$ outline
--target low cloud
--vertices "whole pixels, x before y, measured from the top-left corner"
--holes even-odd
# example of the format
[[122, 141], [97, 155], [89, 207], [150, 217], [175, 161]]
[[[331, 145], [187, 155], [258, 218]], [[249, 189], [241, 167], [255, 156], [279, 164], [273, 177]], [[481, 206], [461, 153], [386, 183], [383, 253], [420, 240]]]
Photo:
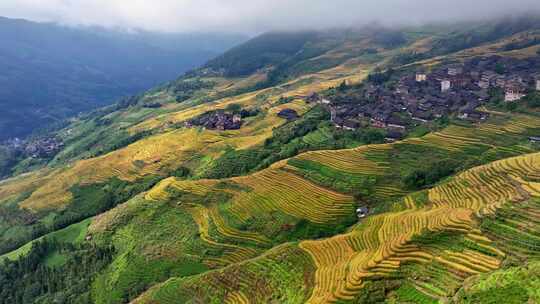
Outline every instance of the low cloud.
[[337, 27], [359, 25], [376, 21], [385, 24], [403, 24], [445, 21], [480, 19], [505, 15], [540, 11], [540, 0], [396, 0], [210, 0], [0, 0], [0, 14], [9, 17], [23, 18], [40, 21], [49, 21], [72, 25], [93, 25], [131, 29], [172, 32], [205, 31], [221, 31], [255, 33], [271, 30], [278, 30]]

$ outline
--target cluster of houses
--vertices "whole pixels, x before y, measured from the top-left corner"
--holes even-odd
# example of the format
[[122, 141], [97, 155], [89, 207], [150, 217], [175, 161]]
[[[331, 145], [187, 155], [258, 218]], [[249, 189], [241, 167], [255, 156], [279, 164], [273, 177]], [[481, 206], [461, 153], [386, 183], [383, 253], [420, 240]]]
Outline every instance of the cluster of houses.
[[223, 110], [214, 111], [208, 112], [188, 121], [184, 122], [184, 126], [189, 128], [195, 126], [199, 126], [203, 127], [207, 129], [224, 131], [225, 130], [235, 130], [239, 129], [242, 125], [242, 118], [241, 114], [235, 114], [227, 112]]
[[17, 138], [11, 139], [3, 143], [3, 146], [8, 148], [17, 153], [23, 154], [27, 157], [38, 158], [49, 158], [53, 156], [58, 152], [64, 147], [64, 143], [56, 137], [48, 137], [44, 138], [40, 138], [28, 141]]
[[50, 137], [46, 138], [43, 138], [32, 141], [27, 144], [24, 150], [26, 155], [35, 158], [48, 158], [53, 156], [64, 147], [64, 143], [56, 137]]
[[389, 141], [398, 139], [403, 136], [408, 127], [455, 113], [457, 118], [477, 122], [487, 119], [487, 113], [477, 111], [476, 108], [489, 100], [494, 88], [503, 93], [505, 102], [514, 102], [519, 100], [532, 90], [540, 91], [540, 57], [525, 59], [492, 56], [472, 59], [464, 63], [440, 66], [428, 72], [421, 70], [410, 73], [402, 73], [397, 77], [393, 77], [386, 85], [378, 85], [369, 82], [357, 90], [349, 90], [345, 93], [337, 93], [331, 97], [324, 98], [316, 94], [309, 96], [306, 101], [322, 103], [330, 110], [332, 122], [338, 127], [353, 130], [364, 124], [368, 124], [374, 127], [388, 129]]

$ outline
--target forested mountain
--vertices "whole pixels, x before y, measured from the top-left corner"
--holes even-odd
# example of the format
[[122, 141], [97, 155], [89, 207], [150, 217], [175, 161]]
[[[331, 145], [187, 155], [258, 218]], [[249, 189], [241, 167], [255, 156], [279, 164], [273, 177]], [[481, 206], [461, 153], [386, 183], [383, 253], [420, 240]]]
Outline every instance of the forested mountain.
[[[13, 158], [6, 175], [12, 176], [0, 182], [0, 303], [97, 303], [102, 304], [259, 303], [539, 303], [540, 219], [540, 24], [535, 16], [475, 23], [399, 28], [369, 27], [320, 31], [267, 33], [239, 45], [179, 77], [140, 94], [74, 118], [68, 124], [37, 137], [29, 152]], [[41, 148], [53, 145], [57, 148], [43, 153]]]
[[0, 120], [0, 141], [10, 138], [28, 135], [35, 129], [81, 112], [109, 104], [123, 96], [139, 93], [165, 81], [173, 79], [185, 71], [197, 66], [243, 40], [242, 36], [227, 34], [196, 34], [124, 33], [95, 28], [72, 28], [51, 24], [0, 18]]

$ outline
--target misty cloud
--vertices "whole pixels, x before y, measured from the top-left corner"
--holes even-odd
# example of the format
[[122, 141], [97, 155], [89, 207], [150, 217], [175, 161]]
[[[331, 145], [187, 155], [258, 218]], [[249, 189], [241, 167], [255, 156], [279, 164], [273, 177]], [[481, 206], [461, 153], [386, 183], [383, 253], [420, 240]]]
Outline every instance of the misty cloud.
[[435, 21], [446, 21], [483, 18], [525, 12], [540, 11], [540, 0], [402, 0], [329, 0], [325, 1], [315, 0], [0, 0], [0, 15], [42, 21], [50, 21], [73, 25], [92, 25], [171, 32], [184, 31], [230, 31], [252, 33], [276, 29], [297, 29], [335, 27], [359, 25], [376, 21], [388, 24], [419, 23]]

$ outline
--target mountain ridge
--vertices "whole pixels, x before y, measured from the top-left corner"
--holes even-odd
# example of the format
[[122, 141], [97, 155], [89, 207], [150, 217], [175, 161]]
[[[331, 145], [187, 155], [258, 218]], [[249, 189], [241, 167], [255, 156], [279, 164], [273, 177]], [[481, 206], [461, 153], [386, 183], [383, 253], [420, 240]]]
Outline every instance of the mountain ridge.
[[[162, 82], [176, 77], [183, 72], [195, 67], [244, 38], [234, 36], [220, 37], [210, 34], [198, 37], [187, 35], [165, 35], [148, 33], [132, 34], [109, 31], [105, 29], [71, 28], [49, 23], [36, 23], [20, 19], [16, 20], [1, 18], [0, 23], [0, 36], [4, 42], [0, 48], [1, 56], [0, 63], [4, 74], [0, 79], [2, 86], [2, 119], [0, 140], [29, 135], [37, 126], [41, 127], [91, 109], [109, 104], [122, 96], [134, 94], [148, 89]], [[16, 99], [20, 112], [14, 113], [10, 107]], [[50, 109], [40, 105], [47, 102]]]

